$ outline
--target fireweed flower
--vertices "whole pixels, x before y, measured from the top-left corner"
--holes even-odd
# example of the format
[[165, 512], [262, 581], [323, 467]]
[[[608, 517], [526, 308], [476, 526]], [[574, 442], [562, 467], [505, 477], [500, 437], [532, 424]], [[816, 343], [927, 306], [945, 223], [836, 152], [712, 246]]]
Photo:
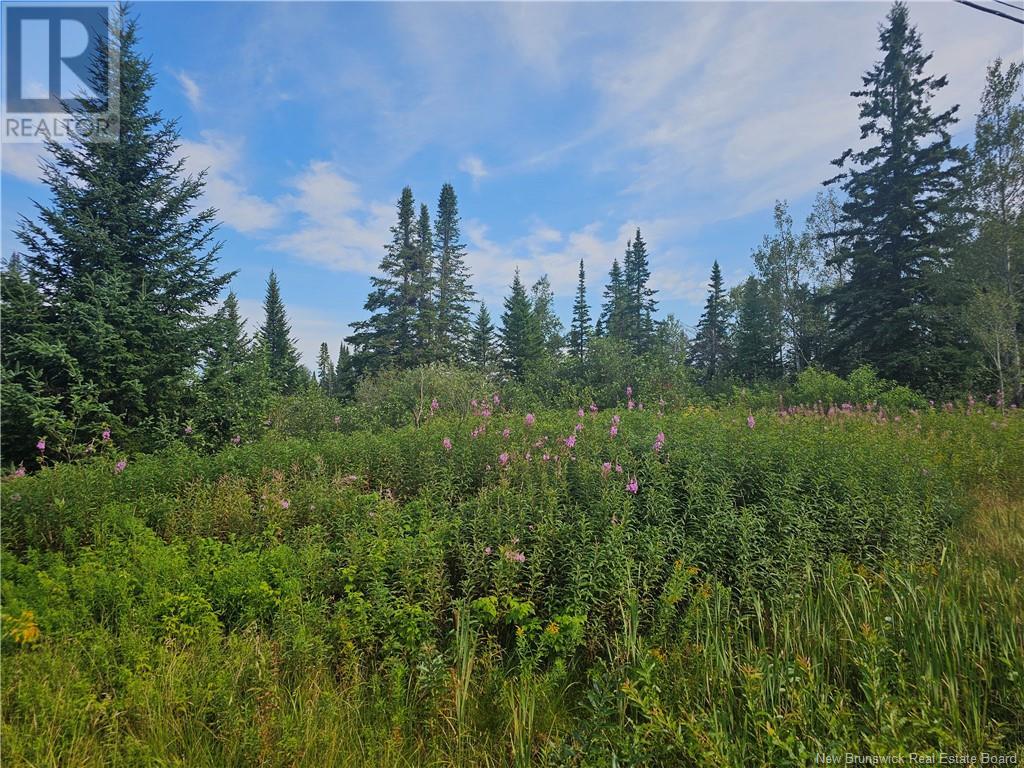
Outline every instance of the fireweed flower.
[[430, 405], [430, 409], [431, 413], [436, 412], [439, 408], [439, 404], [437, 398], [432, 398]]
[[25, 468], [22, 463], [14, 472], [14, 477], [23, 477], [27, 474]]
[[524, 418], [524, 422], [527, 427], [533, 426], [535, 422], [535, 417], [533, 413], [527, 413]]
[[238, 435], [236, 435], [231, 438], [231, 443], [235, 445], [239, 445], [241, 441], [241, 437]]
[[583, 424], [581, 423], [577, 423], [574, 428], [574, 433], [578, 433], [583, 430]]
[[612, 466], [610, 462], [604, 462], [601, 468], [603, 478], [608, 476], [607, 475], [611, 472]]
[[623, 468], [620, 464], [616, 464], [615, 469], [616, 473], [621, 474], [623, 473]]
[[635, 495], [638, 491], [638, 483], [636, 477], [630, 479], [626, 486], [626, 490]]
[[46, 445], [45, 438], [40, 438], [36, 445], [37, 450], [41, 453], [44, 453], [46, 449]]
[[550, 460], [550, 456], [548, 453], [544, 453], [542, 457], [543, 461], [547, 462], [548, 461]]
[[581, 408], [579, 408], [577, 413], [579, 418], [583, 418], [584, 416], [584, 410], [581, 406]]
[[612, 416], [612, 423], [613, 425], [617, 425], [621, 422], [621, 417], [617, 414]]
[[574, 433], [565, 439], [565, 445], [569, 448], [573, 448], [576, 443], [576, 437]]
[[119, 474], [124, 471], [127, 465], [127, 460], [121, 459], [115, 464], [114, 471], [115, 474]]
[[184, 433], [185, 435], [189, 435], [193, 434], [193, 429], [190, 425], [186, 425], [184, 429]]
[[104, 442], [110, 441], [111, 437], [111, 433], [110, 429], [104, 429], [101, 437]]
[[589, 407], [589, 409], [592, 414], [596, 414], [598, 411], [598, 406], [594, 403], [592, 402]]
[[510, 429], [506, 427], [503, 431], [502, 434], [503, 438], [508, 439], [510, 436]]
[[491, 546], [486, 546], [483, 551], [484, 551], [484, 554], [488, 556], [492, 554], [493, 551]]
[[750, 429], [754, 429], [756, 425], [755, 419], [752, 415], [748, 415], [747, 420], [747, 425]]
[[526, 559], [524, 554], [522, 552], [513, 550], [507, 550], [505, 553], [505, 558], [511, 562], [519, 563], [523, 563]]
[[499, 456], [499, 466], [506, 466], [510, 459], [510, 455], [506, 452], [502, 452]]
[[665, 436], [663, 432], [659, 432], [655, 440], [653, 447], [654, 452], [659, 453], [662, 449], [664, 445], [665, 441]]
[[501, 399], [498, 393], [494, 393], [493, 398], [492, 396], [492, 401], [494, 405], [499, 405], [501, 401]]
[[618, 434], [618, 428], [616, 425], [612, 425], [610, 429], [610, 437], [613, 438]]
[[289, 508], [290, 506], [290, 501], [287, 499], [282, 499], [280, 502], [280, 507], [285, 510]]
[[449, 437], [445, 437], [442, 441], [442, 445], [445, 451], [452, 451], [452, 442]]
[[636, 406], [635, 402], [631, 399], [627, 402], [627, 406], [628, 410], [633, 411]]

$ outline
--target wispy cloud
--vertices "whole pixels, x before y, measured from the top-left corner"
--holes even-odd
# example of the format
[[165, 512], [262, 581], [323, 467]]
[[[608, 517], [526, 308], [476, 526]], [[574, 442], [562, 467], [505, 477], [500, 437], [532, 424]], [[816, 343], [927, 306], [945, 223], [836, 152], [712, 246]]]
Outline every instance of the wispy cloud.
[[203, 96], [201, 88], [195, 80], [184, 70], [172, 71], [172, 73], [180, 85], [185, 96], [193, 110], [197, 111], [202, 108]]
[[244, 174], [243, 143], [238, 137], [231, 139], [217, 132], [207, 131], [202, 133], [199, 141], [183, 140], [179, 148], [178, 155], [186, 160], [186, 169], [193, 174], [206, 170], [207, 174], [203, 203], [217, 208], [219, 220], [242, 233], [252, 233], [275, 228], [281, 221], [280, 207], [275, 203], [249, 191], [248, 184]]
[[471, 154], [462, 158], [458, 166], [459, 170], [469, 175], [475, 183], [489, 175], [489, 171], [480, 158]]

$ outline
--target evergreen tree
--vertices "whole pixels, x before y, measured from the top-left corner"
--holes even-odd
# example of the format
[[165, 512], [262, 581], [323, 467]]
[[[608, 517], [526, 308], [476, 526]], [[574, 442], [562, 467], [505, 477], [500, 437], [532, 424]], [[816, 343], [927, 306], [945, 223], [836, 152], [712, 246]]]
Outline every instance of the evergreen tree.
[[569, 344], [570, 354], [578, 361], [582, 361], [585, 356], [592, 332], [589, 306], [587, 302], [584, 263], [582, 258], [579, 265], [578, 282], [576, 295], [573, 307], [573, 313], [569, 337]]
[[415, 211], [412, 190], [406, 186], [397, 203], [397, 223], [391, 229], [392, 239], [379, 266], [380, 274], [371, 277], [371, 289], [364, 307], [371, 315], [368, 319], [353, 323], [354, 333], [345, 340], [355, 347], [358, 359], [357, 370], [376, 370], [390, 364], [402, 366], [412, 365], [416, 356], [415, 324], [417, 303], [414, 289], [413, 270], [417, 260]]
[[706, 383], [719, 378], [724, 372], [727, 348], [727, 309], [720, 268], [716, 259], [712, 269], [707, 300], [690, 350], [691, 364], [701, 372], [702, 380]]
[[732, 341], [732, 368], [736, 375], [744, 381], [750, 382], [774, 379], [780, 374], [779, 360], [773, 339], [773, 320], [770, 305], [757, 278], [750, 276], [739, 291], [737, 319]]
[[646, 245], [638, 228], [634, 238], [627, 246], [623, 277], [625, 292], [624, 305], [623, 309], [626, 339], [634, 353], [639, 354], [649, 350], [654, 337], [654, 324], [653, 317], [657, 303], [653, 298], [656, 292], [647, 285], [651, 275]]
[[466, 246], [461, 242], [460, 221], [456, 194], [452, 184], [445, 183], [440, 191], [434, 230], [434, 245], [436, 257], [436, 314], [435, 345], [437, 358], [450, 361], [463, 359], [470, 331], [470, 305], [474, 295], [469, 283], [469, 272], [465, 262]]
[[[120, 8], [111, 25], [112, 60], [119, 69], [119, 134], [113, 142], [75, 135], [67, 144], [47, 142], [49, 157], [43, 168], [43, 181], [49, 188], [51, 203], [37, 203], [38, 221], [22, 217], [17, 236], [24, 247], [24, 267], [44, 303], [53, 334], [104, 408], [122, 417], [126, 428], [169, 424], [180, 419], [198, 358], [208, 342], [212, 319], [207, 312], [232, 275], [217, 272], [214, 209], [194, 210], [204, 188], [204, 174], [187, 176], [183, 159], [176, 159], [180, 136], [175, 121], [165, 120], [148, 102], [155, 80], [149, 61], [137, 52], [137, 23]], [[104, 92], [109, 52], [103, 49], [93, 64], [93, 91]], [[102, 110], [100, 102], [85, 98], [80, 105], [67, 105], [73, 117]], [[140, 441], [150, 441], [172, 430], [145, 428], [133, 432]]]
[[553, 310], [554, 297], [547, 275], [542, 275], [531, 288], [531, 299], [534, 321], [539, 330], [542, 345], [544, 352], [553, 358], [558, 358], [561, 354], [564, 341], [563, 325]]
[[956, 106], [934, 115], [929, 102], [946, 84], [946, 78], [923, 74], [932, 55], [923, 53], [920, 36], [909, 23], [906, 4], [894, 3], [879, 36], [883, 57], [863, 78], [864, 88], [851, 94], [860, 98], [861, 136], [876, 142], [861, 151], [848, 150], [833, 163], [848, 170], [828, 182], [841, 181], [846, 197], [840, 234], [845, 242], [841, 260], [848, 265], [849, 279], [831, 292], [836, 345], [832, 357], [846, 371], [860, 363], [871, 363], [883, 377], [920, 387], [941, 378], [945, 369], [955, 368], [957, 350], [937, 295], [936, 275], [942, 271], [960, 234], [953, 223], [960, 200], [963, 151], [952, 146], [950, 131], [955, 122]]
[[433, 336], [436, 324], [435, 291], [436, 283], [433, 240], [428, 207], [424, 204], [420, 207], [420, 214], [417, 224], [415, 258], [411, 271], [411, 290], [416, 304], [414, 324], [414, 345], [413, 364], [429, 362], [437, 352]]
[[499, 332], [503, 356], [503, 368], [510, 377], [522, 381], [526, 374], [539, 360], [543, 351], [543, 342], [530, 299], [522, 282], [517, 267], [511, 287], [511, 293], [505, 300], [501, 328]]
[[197, 402], [190, 412], [191, 420], [198, 429], [195, 439], [204, 439], [212, 446], [223, 444], [233, 436], [243, 434], [253, 434], [256, 426], [263, 421], [273, 389], [265, 355], [255, 351], [245, 331], [245, 321], [240, 315], [236, 295], [231, 291], [214, 317], [212, 340], [203, 358], [202, 373], [199, 382]]
[[339, 400], [346, 401], [351, 399], [354, 394], [357, 380], [353, 357], [348, 346], [343, 341], [340, 345], [336, 366], [334, 380], [335, 388], [333, 393]]
[[331, 359], [328, 346], [326, 342], [322, 342], [319, 349], [317, 367], [317, 380], [320, 387], [324, 394], [329, 395], [333, 395], [336, 389], [336, 370], [333, 362]]
[[489, 313], [485, 304], [481, 302], [472, 330], [470, 348], [470, 359], [480, 369], [487, 370], [493, 363], [495, 359], [494, 348], [494, 327]]
[[[605, 299], [599, 321], [600, 335], [619, 341], [627, 341], [627, 325], [626, 316], [628, 296], [623, 274], [619, 261], [615, 259], [609, 272], [609, 282], [605, 288], [603, 295]], [[627, 250], [628, 255], [631, 250], [631, 243]]]
[[301, 369], [295, 340], [290, 337], [291, 329], [280, 293], [280, 285], [273, 269], [268, 277], [264, 303], [264, 321], [258, 332], [257, 340], [260, 350], [265, 357], [270, 378], [275, 388], [280, 392], [289, 394], [298, 391], [305, 377]]

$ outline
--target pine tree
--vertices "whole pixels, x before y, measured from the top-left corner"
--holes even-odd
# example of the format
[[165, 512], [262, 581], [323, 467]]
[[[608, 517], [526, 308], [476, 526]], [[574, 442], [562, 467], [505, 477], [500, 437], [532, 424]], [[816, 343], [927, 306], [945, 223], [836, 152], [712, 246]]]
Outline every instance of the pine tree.
[[531, 288], [531, 303], [534, 322], [539, 330], [542, 347], [545, 353], [554, 358], [558, 358], [561, 354], [564, 343], [564, 331], [561, 321], [554, 312], [554, 298], [550, 283], [547, 275], [542, 275]]
[[874, 137], [875, 143], [860, 151], [848, 150], [833, 163], [847, 170], [828, 183], [840, 181], [846, 195], [841, 234], [845, 240], [842, 259], [848, 266], [849, 279], [829, 294], [834, 307], [835, 343], [833, 357], [843, 370], [864, 362], [873, 365], [883, 377], [921, 387], [942, 377], [946, 369], [955, 368], [956, 342], [943, 318], [947, 314], [937, 298], [936, 275], [942, 271], [960, 234], [953, 223], [961, 195], [964, 152], [952, 146], [950, 133], [958, 107], [933, 115], [929, 100], [946, 85], [946, 78], [923, 74], [932, 55], [922, 53], [921, 37], [909, 23], [906, 4], [894, 3], [879, 34], [883, 58], [863, 77], [864, 88], [851, 94], [860, 98], [861, 137]]
[[411, 290], [415, 301], [414, 338], [414, 346], [413, 363], [420, 364], [429, 362], [436, 353], [436, 345], [433, 337], [436, 324], [435, 292], [436, 283], [433, 240], [428, 207], [424, 203], [420, 209], [420, 215], [418, 220], [414, 263], [411, 269]]
[[[605, 299], [599, 321], [600, 335], [619, 341], [627, 341], [626, 315], [628, 298], [622, 270], [619, 261], [615, 259], [609, 272], [609, 282], [605, 288], [603, 295]], [[627, 250], [627, 256], [631, 251], [631, 243]]]
[[707, 383], [715, 380], [724, 373], [727, 348], [727, 309], [720, 268], [717, 259], [713, 265], [705, 308], [699, 322], [690, 353], [691, 364], [701, 372], [702, 380]]
[[273, 269], [268, 277], [264, 305], [264, 321], [258, 332], [257, 342], [266, 360], [270, 378], [277, 390], [286, 393], [296, 392], [300, 388], [304, 375], [300, 369], [299, 358], [294, 339], [290, 337], [291, 329], [280, 293], [280, 285]]
[[[183, 159], [176, 159], [180, 136], [175, 121], [165, 119], [148, 102], [155, 80], [149, 61], [137, 52], [137, 23], [120, 8], [111, 25], [111, 41], [119, 71], [119, 134], [113, 142], [78, 136], [63, 144], [47, 142], [50, 159], [44, 165], [43, 176], [51, 202], [37, 205], [37, 222], [22, 216], [17, 236], [25, 249], [24, 266], [51, 316], [53, 337], [62, 339], [66, 352], [105, 408], [121, 416], [127, 429], [177, 421], [182, 413], [197, 360], [208, 341], [212, 319], [208, 311], [232, 276], [216, 273], [219, 243], [215, 241], [215, 210], [194, 210], [204, 188], [204, 175], [187, 176]], [[107, 51], [101, 51], [93, 66], [94, 91], [107, 77]], [[135, 429], [140, 447], [173, 430]], [[94, 112], [102, 107], [88, 98], [80, 105], [68, 105], [73, 115]]]
[[355, 347], [358, 360], [357, 369], [374, 371], [388, 365], [408, 366], [414, 362], [416, 355], [415, 324], [417, 303], [413, 285], [413, 268], [416, 262], [416, 229], [414, 201], [411, 188], [406, 186], [397, 203], [397, 223], [391, 229], [392, 239], [379, 266], [380, 274], [371, 277], [371, 289], [364, 307], [371, 315], [368, 319], [353, 323], [354, 333], [345, 340]]
[[326, 342], [322, 342], [319, 349], [317, 365], [317, 380], [320, 387], [324, 394], [328, 395], [332, 395], [336, 388], [336, 370], [333, 362], [330, 356], [329, 348]]
[[354, 393], [357, 379], [353, 357], [348, 346], [343, 341], [340, 346], [335, 371], [334, 383], [335, 387], [333, 394], [343, 402], [351, 399]]
[[576, 295], [573, 307], [573, 313], [569, 337], [569, 344], [570, 354], [578, 361], [582, 361], [585, 356], [592, 332], [589, 306], [587, 302], [584, 263], [582, 258], [579, 265], [578, 283]]
[[502, 324], [499, 332], [502, 348], [504, 369], [508, 375], [517, 380], [523, 380], [526, 374], [538, 361], [542, 355], [543, 345], [539, 325], [534, 314], [530, 299], [522, 282], [517, 267], [511, 287], [511, 292], [504, 302], [505, 311], [502, 316]]
[[436, 259], [436, 315], [435, 346], [437, 359], [452, 361], [464, 359], [470, 328], [470, 305], [474, 295], [469, 283], [469, 273], [465, 262], [466, 246], [461, 242], [460, 223], [456, 193], [452, 185], [445, 183], [440, 193], [435, 221], [434, 244]]
[[741, 379], [748, 382], [771, 380], [780, 375], [779, 360], [773, 334], [771, 306], [758, 279], [751, 275], [738, 292], [738, 307], [736, 325], [732, 340], [732, 371]]
[[646, 245], [638, 228], [634, 238], [627, 246], [623, 278], [625, 297], [623, 309], [626, 339], [634, 353], [639, 354], [649, 350], [654, 338], [654, 324], [653, 317], [657, 303], [653, 297], [658, 292], [647, 285], [651, 275]]
[[470, 359], [479, 369], [486, 370], [493, 364], [495, 359], [494, 348], [495, 339], [493, 326], [490, 315], [485, 304], [481, 302], [472, 330], [470, 346]]

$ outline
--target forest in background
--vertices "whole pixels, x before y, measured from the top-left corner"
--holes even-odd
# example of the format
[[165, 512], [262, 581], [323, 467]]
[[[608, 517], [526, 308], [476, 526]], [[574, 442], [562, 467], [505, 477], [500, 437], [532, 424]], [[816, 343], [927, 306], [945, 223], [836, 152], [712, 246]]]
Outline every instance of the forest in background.
[[[776, 203], [774, 230], [752, 249], [753, 274], [735, 286], [725, 286], [717, 261], [712, 265], [705, 309], [691, 335], [673, 315], [660, 316], [648, 244], [638, 229], [608, 274], [599, 302], [589, 295], [583, 261], [568, 328], [557, 315], [547, 277], [527, 286], [516, 276], [499, 311], [475, 300], [455, 188], [443, 184], [433, 213], [406, 188], [398, 198], [395, 224], [364, 307], [366, 314], [343, 341], [323, 344], [314, 371], [300, 364], [276, 274], [269, 275], [262, 323], [250, 339], [227, 274], [218, 271], [216, 210], [197, 210], [205, 176], [189, 176], [175, 156], [180, 133], [148, 103], [156, 75], [137, 45], [135, 20], [124, 14], [115, 35], [121, 63], [121, 123], [118, 143], [49, 144], [43, 177], [51, 196], [19, 224], [20, 250], [5, 262], [2, 284], [3, 462], [31, 468], [45, 457], [83, 456], [110, 430], [135, 450], [151, 450], [183, 437], [210, 448], [257, 433], [277, 396], [319, 393], [342, 402], [371, 398], [383, 388], [422, 390], [424, 381], [502, 385], [525, 405], [613, 404], [631, 384], [665, 401], [774, 400], [793, 392], [840, 396], [840, 376], [855, 375], [920, 392], [919, 402], [978, 394], [1003, 407], [1022, 399], [1021, 337], [1024, 327], [1024, 104], [1021, 99], [1022, 63], [994, 61], [988, 70], [971, 147], [954, 146], [951, 136], [960, 108], [936, 112], [931, 104], [947, 80], [929, 71], [929, 58], [903, 4], [896, 3], [879, 29], [880, 54], [852, 95], [860, 105], [862, 144], [839, 153], [836, 170], [803, 226], [795, 224], [784, 201]], [[405, 408], [412, 416], [423, 404], [413, 397]]]

